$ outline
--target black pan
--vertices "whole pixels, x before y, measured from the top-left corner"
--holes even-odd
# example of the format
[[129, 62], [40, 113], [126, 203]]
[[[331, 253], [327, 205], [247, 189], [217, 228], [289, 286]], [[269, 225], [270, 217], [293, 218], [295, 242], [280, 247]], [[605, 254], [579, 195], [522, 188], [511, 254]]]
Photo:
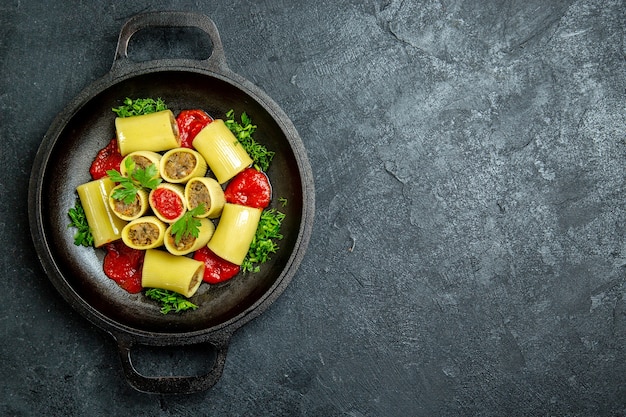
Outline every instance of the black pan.
[[[302, 259], [311, 234], [314, 210], [314, 187], [311, 169], [301, 140], [292, 123], [276, 103], [257, 87], [229, 69], [226, 64], [222, 43], [214, 23], [207, 16], [178, 12], [158, 12], [138, 15], [126, 22], [121, 30], [113, 65], [109, 73], [86, 88], [56, 118], [43, 139], [34, 162], [29, 185], [29, 216], [34, 244], [44, 269], [57, 290], [79, 313], [112, 336], [117, 343], [124, 372], [129, 383], [137, 390], [158, 393], [190, 393], [208, 389], [216, 383], [222, 374], [230, 338], [235, 331], [268, 308], [284, 290], [292, 279]], [[120, 104], [125, 97], [161, 97], [174, 112], [184, 109], [202, 108], [217, 118], [225, 118], [225, 112], [232, 108], [237, 115], [247, 112], [258, 127], [255, 139], [277, 153], [268, 172], [273, 188], [272, 205], [286, 214], [282, 229], [284, 237], [276, 254], [256, 274], [241, 274], [220, 285], [203, 284], [193, 299], [200, 307], [194, 311], [163, 315], [155, 304], [140, 294], [130, 295], [102, 273], [103, 250], [74, 246], [67, 212], [77, 199], [75, 187], [90, 180], [88, 169], [96, 153], [114, 137], [114, 114], [110, 109]], [[211, 56], [206, 60], [170, 59], [135, 62], [127, 57], [128, 42], [138, 30], [155, 27], [197, 28], [205, 32], [212, 42]], [[131, 352], [141, 346], [181, 346], [201, 343], [212, 344], [217, 355], [207, 374], [183, 376], [146, 376], [139, 373], [131, 361]], [[285, 207], [277, 201], [280, 197], [288, 200]]]

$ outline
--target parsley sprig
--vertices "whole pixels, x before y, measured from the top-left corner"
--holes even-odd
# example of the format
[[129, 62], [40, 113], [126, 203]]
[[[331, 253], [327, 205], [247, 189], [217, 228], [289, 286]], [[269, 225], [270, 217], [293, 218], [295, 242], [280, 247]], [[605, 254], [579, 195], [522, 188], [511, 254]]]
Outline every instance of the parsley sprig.
[[255, 140], [252, 136], [258, 126], [252, 124], [252, 122], [247, 113], [243, 112], [240, 117], [241, 123], [235, 120], [234, 114], [234, 110], [230, 109], [226, 114], [227, 120], [224, 121], [225, 125], [229, 128], [246, 151], [253, 160], [256, 168], [266, 172], [275, 154], [275, 152], [269, 150], [264, 146], [255, 141]]
[[191, 309], [195, 310], [199, 307], [180, 294], [173, 291], [155, 288], [151, 288], [146, 291], [146, 296], [160, 303], [161, 307], [160, 311], [163, 315], [173, 311], [177, 313], [183, 311]]
[[127, 117], [148, 114], [168, 109], [165, 103], [161, 98], [154, 99], [150, 98], [141, 98], [133, 99], [126, 97], [122, 103], [124, 104], [111, 110], [116, 113], [118, 117]]
[[158, 170], [155, 164], [151, 164], [144, 168], [137, 167], [132, 158], [126, 158], [125, 165], [127, 176], [122, 175], [118, 170], [106, 170], [107, 174], [111, 181], [121, 184], [121, 187], [114, 190], [112, 197], [118, 201], [122, 201], [126, 204], [132, 204], [139, 190], [146, 188], [151, 190], [156, 188], [160, 184], [162, 180], [157, 176]]
[[69, 209], [68, 214], [72, 222], [67, 227], [75, 227], [77, 231], [74, 236], [74, 243], [77, 247], [81, 245], [86, 247], [93, 246], [94, 240], [87, 221], [84, 209], [79, 200], [77, 200], [74, 207]]
[[188, 211], [172, 225], [171, 231], [175, 238], [175, 244], [178, 245], [182, 239], [191, 236], [197, 238], [199, 235], [199, 229], [201, 225], [201, 221], [197, 217], [205, 212], [204, 204], [202, 203], [196, 207]]
[[258, 264], [266, 262], [270, 259], [271, 254], [275, 253], [278, 248], [278, 244], [274, 241], [284, 238], [280, 231], [281, 225], [284, 218], [285, 214], [275, 209], [266, 209], [262, 213], [256, 233], [251, 244], [248, 252], [241, 266], [242, 272], [257, 272], [261, 269]]

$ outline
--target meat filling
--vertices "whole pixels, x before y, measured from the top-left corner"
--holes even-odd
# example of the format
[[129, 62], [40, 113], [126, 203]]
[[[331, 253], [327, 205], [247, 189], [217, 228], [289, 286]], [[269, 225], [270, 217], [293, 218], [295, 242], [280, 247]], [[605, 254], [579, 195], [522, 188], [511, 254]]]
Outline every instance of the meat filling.
[[203, 274], [201, 269], [199, 268], [194, 275], [191, 280], [189, 286], [189, 290], [193, 289], [196, 284], [201, 280], [203, 279]]
[[208, 188], [200, 181], [195, 181], [191, 186], [188, 203], [189, 205], [189, 209], [193, 209], [200, 205], [200, 204], [204, 204], [204, 207], [207, 211], [211, 205], [211, 200]]
[[181, 179], [189, 175], [193, 170], [196, 166], [197, 162], [195, 156], [190, 153], [186, 152], [173, 152], [168, 158], [165, 165], [165, 172], [167, 176], [173, 179]]
[[190, 234], [186, 234], [188, 235], [183, 235], [178, 243], [179, 244], [176, 244], [175, 237], [173, 235], [167, 236], [170, 240], [170, 242], [175, 249], [179, 251], [183, 251], [187, 250], [192, 247], [192, 246], [195, 242], [196, 238], [192, 235]]
[[115, 200], [114, 208], [115, 212], [116, 212], [124, 216], [131, 217], [135, 215], [141, 211], [141, 199], [137, 195], [135, 199], [132, 203], [128, 204], [121, 200]]
[[134, 155], [133, 154], [132, 159], [135, 164], [136, 168], [139, 168], [144, 169], [153, 163], [151, 160], [141, 155]]
[[140, 246], [147, 246], [159, 239], [159, 230], [157, 226], [151, 223], [146, 222], [142, 223], [137, 223], [131, 226], [129, 230], [129, 238], [135, 245]]

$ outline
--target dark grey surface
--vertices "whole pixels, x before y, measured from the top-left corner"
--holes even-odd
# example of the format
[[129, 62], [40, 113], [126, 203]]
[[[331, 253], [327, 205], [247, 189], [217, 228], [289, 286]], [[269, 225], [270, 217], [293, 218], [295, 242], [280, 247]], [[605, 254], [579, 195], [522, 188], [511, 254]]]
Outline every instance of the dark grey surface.
[[[421, 1], [280, 1], [245, 2], [211, 1], [100, 2], [9, 0], [0, 4], [1, 207], [0, 234], [3, 238], [0, 316], [0, 416], [150, 415], [291, 416], [500, 416], [505, 415], [626, 416], [626, 257], [624, 196], [626, 152], [625, 5], [623, 1], [517, 1], [499, 2]], [[47, 280], [33, 252], [26, 213], [28, 178], [38, 145], [53, 119], [78, 92], [109, 70], [121, 24], [135, 13], [156, 10], [186, 10], [207, 13], [218, 25], [230, 68], [265, 90], [291, 117], [309, 152], [317, 188], [316, 223], [309, 250], [291, 286], [267, 312], [241, 329], [233, 338], [223, 377], [211, 391], [191, 396], [162, 396], [137, 393], [125, 383], [113, 341], [69, 308]], [[130, 51], [138, 60], [176, 55], [202, 57], [206, 42], [179, 31], [138, 36]], [[168, 352], [146, 361], [146, 369], [189, 367], [198, 361], [198, 352]]]

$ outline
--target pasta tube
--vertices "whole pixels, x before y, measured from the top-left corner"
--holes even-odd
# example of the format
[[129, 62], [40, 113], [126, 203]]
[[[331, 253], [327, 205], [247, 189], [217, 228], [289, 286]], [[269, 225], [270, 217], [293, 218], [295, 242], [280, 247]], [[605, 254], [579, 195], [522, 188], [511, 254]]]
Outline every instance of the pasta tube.
[[169, 223], [173, 223], [182, 217], [187, 210], [186, 207], [183, 186], [177, 184], [161, 183], [149, 193], [149, 204], [156, 216], [162, 221]]
[[142, 272], [142, 286], [145, 288], [158, 288], [177, 292], [189, 298], [195, 294], [202, 281], [205, 267], [204, 263], [185, 256], [176, 256], [164, 251], [157, 249], [147, 249], [145, 254]]
[[121, 236], [124, 243], [131, 248], [142, 250], [151, 249], [162, 245], [163, 243], [166, 231], [166, 224], [160, 220], [155, 216], [144, 216], [128, 223], [122, 230]]
[[[126, 159], [131, 158], [135, 164], [137, 168], [145, 169], [148, 165], [154, 164], [158, 170], [159, 165], [162, 155], [158, 153], [151, 151], [136, 151], [130, 153], [123, 158], [120, 165], [120, 173], [125, 176], [129, 175], [127, 174], [125, 163], [126, 163]], [[156, 176], [160, 178], [160, 173]]]
[[217, 119], [203, 128], [193, 140], [193, 146], [205, 159], [220, 184], [223, 184], [247, 167], [251, 165], [253, 161], [234, 135], [221, 119]]
[[112, 189], [108, 199], [109, 205], [114, 214], [123, 220], [130, 221], [138, 218], [145, 214], [149, 206], [148, 199], [148, 193], [142, 189], [137, 191], [137, 193], [133, 202], [128, 204], [121, 200], [113, 199], [113, 193], [118, 189], [122, 188], [124, 186], [118, 185]]
[[77, 186], [77, 192], [93, 237], [95, 247], [99, 247], [105, 244], [119, 239], [123, 228], [127, 223], [115, 215], [108, 204], [109, 195], [115, 184], [107, 176], [106, 177]]
[[122, 118], [116, 117], [115, 122], [118, 146], [121, 154], [125, 156], [131, 152], [144, 150], [157, 152], [172, 149], [180, 146], [180, 141], [177, 124], [174, 116], [171, 110], [165, 110], [157, 112], [143, 115], [126, 117]]
[[177, 148], [169, 151], [164, 154], [160, 161], [159, 168], [160, 174], [163, 179], [171, 183], [186, 183], [190, 179], [196, 177], [204, 177], [207, 171], [207, 163], [199, 152], [188, 148]]
[[205, 212], [197, 217], [201, 217], [216, 218], [220, 216], [225, 202], [225, 197], [224, 192], [220, 185], [215, 179], [207, 177], [197, 177], [189, 180], [185, 187], [185, 197], [188, 209], [192, 210], [201, 204], [204, 204]]
[[236, 204], [225, 203], [219, 223], [212, 237], [207, 246], [212, 251], [218, 256], [234, 264], [241, 265], [246, 256], [256, 232], [263, 208], [254, 208]]
[[184, 236], [176, 244], [176, 239], [171, 230], [172, 228], [172, 224], [168, 227], [165, 233], [164, 245], [168, 252], [174, 255], [183, 256], [181, 255], [186, 255], [207, 245], [215, 230], [215, 226], [209, 219], [201, 218], [200, 220], [199, 234], [197, 238], [192, 235]]

